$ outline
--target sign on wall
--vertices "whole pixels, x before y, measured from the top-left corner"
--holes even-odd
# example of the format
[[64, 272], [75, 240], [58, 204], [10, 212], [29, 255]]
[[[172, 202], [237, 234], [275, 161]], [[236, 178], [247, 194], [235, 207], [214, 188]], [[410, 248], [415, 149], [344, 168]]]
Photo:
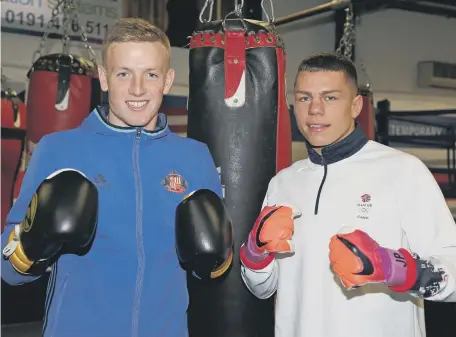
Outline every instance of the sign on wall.
[[[49, 38], [61, 38], [64, 30], [63, 23], [63, 14], [59, 14], [52, 27], [48, 30], [48, 23], [52, 16], [52, 12], [59, 0], [1, 0], [1, 15], [2, 32], [16, 33], [34, 36], [42, 36], [45, 32], [50, 32]], [[112, 24], [118, 19], [122, 17], [123, 5], [123, 0], [74, 0], [75, 5], [79, 20], [79, 23], [85, 31], [91, 43], [103, 43], [107, 32]], [[79, 29], [78, 21], [73, 14], [68, 25], [68, 35], [73, 39], [80, 39], [82, 33]]]

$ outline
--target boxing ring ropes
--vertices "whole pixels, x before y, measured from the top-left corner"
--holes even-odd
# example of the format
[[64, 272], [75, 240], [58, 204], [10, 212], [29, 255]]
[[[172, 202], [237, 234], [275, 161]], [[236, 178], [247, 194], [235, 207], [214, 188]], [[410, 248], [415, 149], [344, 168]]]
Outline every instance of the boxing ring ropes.
[[428, 168], [435, 177], [441, 188], [445, 198], [452, 199], [456, 199], [456, 109], [450, 110], [406, 111], [391, 111], [390, 107], [391, 105], [388, 100], [384, 100], [377, 103], [376, 124], [376, 140], [384, 145], [393, 146], [409, 146], [421, 148], [438, 149], [446, 150], [446, 167], [429, 165]]

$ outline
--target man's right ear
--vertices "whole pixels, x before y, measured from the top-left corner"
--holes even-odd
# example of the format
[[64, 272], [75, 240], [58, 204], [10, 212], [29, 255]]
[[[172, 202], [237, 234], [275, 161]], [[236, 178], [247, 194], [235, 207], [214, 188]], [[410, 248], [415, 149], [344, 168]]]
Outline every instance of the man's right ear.
[[102, 65], [98, 65], [98, 72], [101, 89], [101, 90], [105, 92], [108, 91], [108, 86], [107, 75], [106, 71]]

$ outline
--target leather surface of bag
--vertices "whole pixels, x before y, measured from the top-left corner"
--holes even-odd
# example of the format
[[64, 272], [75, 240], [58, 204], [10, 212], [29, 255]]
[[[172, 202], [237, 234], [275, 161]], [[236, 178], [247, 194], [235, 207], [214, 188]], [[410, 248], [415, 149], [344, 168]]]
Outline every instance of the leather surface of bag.
[[274, 298], [259, 300], [248, 291], [241, 278], [240, 271], [239, 248], [246, 239], [260, 211], [269, 182], [277, 172], [291, 164], [291, 136], [290, 117], [286, 99], [284, 46], [281, 38], [268, 23], [237, 18], [205, 23], [190, 37], [190, 60], [188, 114], [188, 137], [206, 143], [220, 172], [225, 192], [225, 202], [233, 220], [235, 243], [232, 269], [220, 281], [205, 283], [188, 276], [189, 299], [188, 320], [190, 337], [269, 337], [274, 335]]

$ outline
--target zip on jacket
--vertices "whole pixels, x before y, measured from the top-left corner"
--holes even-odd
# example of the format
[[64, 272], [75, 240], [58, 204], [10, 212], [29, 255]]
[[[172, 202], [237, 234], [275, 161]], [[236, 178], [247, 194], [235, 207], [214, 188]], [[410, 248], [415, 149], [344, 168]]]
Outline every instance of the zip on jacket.
[[369, 140], [362, 130], [358, 123], [356, 123], [354, 131], [350, 135], [338, 142], [325, 146], [321, 148], [321, 154], [317, 153], [314, 148], [309, 142], [305, 141], [310, 161], [315, 164], [323, 166], [324, 170], [323, 176], [316, 196], [314, 215], [318, 214], [323, 188], [327, 178], [328, 172], [328, 166], [332, 164], [352, 156], [360, 150]]
[[133, 162], [136, 190], [136, 237], [137, 247], [138, 265], [136, 279], [135, 293], [133, 303], [131, 334], [132, 337], [138, 337], [139, 318], [141, 307], [141, 299], [144, 275], [145, 256], [144, 251], [142, 230], [143, 225], [142, 220], [142, 188], [139, 161], [139, 153], [141, 134], [141, 128], [137, 128], [133, 149]]

